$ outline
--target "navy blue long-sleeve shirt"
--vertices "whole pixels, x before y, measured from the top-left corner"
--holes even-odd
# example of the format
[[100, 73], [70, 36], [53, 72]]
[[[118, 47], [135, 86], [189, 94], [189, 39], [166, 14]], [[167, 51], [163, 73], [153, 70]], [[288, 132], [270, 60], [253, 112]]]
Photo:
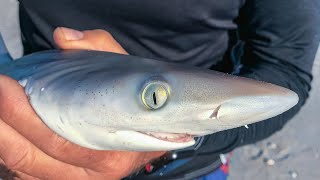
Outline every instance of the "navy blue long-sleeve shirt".
[[[308, 97], [312, 78], [311, 71], [313, 62], [320, 39], [320, 0], [294, 0], [288, 1], [266, 0], [169, 0], [156, 1], [144, 0], [135, 1], [125, 0], [57, 0], [53, 1], [31, 0], [20, 0], [20, 20], [25, 50], [25, 54], [46, 49], [57, 48], [52, 37], [53, 30], [60, 26], [68, 27], [80, 30], [95, 29], [103, 29], [110, 32], [129, 54], [161, 60], [188, 64], [228, 72], [240, 63], [242, 68], [238, 70], [238, 75], [268, 82], [288, 88], [296, 92], [300, 99], [298, 104], [290, 110], [276, 117], [250, 125], [248, 129], [241, 127], [216, 133], [205, 137], [200, 147], [196, 151], [197, 159], [170, 174], [162, 176], [163, 179], [178, 178], [183, 178], [185, 174], [205, 168], [221, 153], [228, 152], [239, 146], [261, 140], [281, 129], [285, 123], [297, 113]], [[235, 45], [240, 45], [240, 51], [236, 56], [238, 62], [232, 63]]]

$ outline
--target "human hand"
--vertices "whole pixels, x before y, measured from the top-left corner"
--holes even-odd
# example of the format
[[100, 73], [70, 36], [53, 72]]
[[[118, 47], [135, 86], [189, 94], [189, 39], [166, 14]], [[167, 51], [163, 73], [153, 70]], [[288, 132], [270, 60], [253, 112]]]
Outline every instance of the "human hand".
[[95, 30], [79, 31], [67, 28], [62, 27], [58, 27], [60, 28], [55, 29], [54, 34], [53, 36], [56, 44], [62, 49], [75, 49], [92, 50], [101, 51], [112, 52], [122, 54], [128, 54], [123, 48], [112, 36], [109, 32], [102, 30], [99, 29]]
[[[162, 155], [165, 152], [135, 152], [113, 151], [97, 151], [81, 147], [66, 140], [56, 134], [46, 126], [36, 114], [30, 105], [22, 87], [14, 80], [5, 76], [0, 75], [0, 167], [2, 163], [13, 172], [9, 173], [16, 175], [21, 179], [106, 179], [110, 180], [115, 179], [119, 179], [128, 175], [142, 166], [151, 160]], [[102, 30], [84, 31], [82, 37], [77, 40], [66, 40], [67, 33], [63, 32], [65, 30], [60, 28], [55, 31], [54, 38], [58, 46], [63, 49], [86, 49], [106, 51], [127, 54], [125, 50], [113, 39], [111, 35]]]

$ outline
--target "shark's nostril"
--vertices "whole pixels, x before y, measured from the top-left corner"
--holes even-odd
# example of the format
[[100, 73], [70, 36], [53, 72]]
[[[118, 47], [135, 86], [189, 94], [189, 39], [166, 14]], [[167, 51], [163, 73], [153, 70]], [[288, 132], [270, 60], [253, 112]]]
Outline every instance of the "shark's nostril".
[[218, 112], [221, 106], [220, 104], [216, 109], [215, 108], [212, 114], [211, 114], [209, 118], [214, 119], [212, 118], [217, 119], [218, 119]]

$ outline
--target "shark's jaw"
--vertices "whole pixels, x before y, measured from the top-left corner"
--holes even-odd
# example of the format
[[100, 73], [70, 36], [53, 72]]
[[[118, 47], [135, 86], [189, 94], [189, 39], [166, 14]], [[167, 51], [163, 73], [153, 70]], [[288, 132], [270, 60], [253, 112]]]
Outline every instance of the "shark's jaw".
[[125, 142], [134, 142], [135, 145], [130, 147], [130, 150], [137, 151], [146, 151], [145, 148], [148, 147], [148, 151], [167, 151], [189, 147], [195, 144], [195, 139], [193, 138], [200, 135], [194, 135], [183, 133], [172, 133], [156, 132], [134, 131], [117, 131], [116, 134], [123, 137], [128, 137], [126, 138], [121, 138], [122, 143]]
[[[126, 149], [132, 151], [166, 151], [185, 148], [191, 146], [195, 144], [194, 138], [196, 135], [187, 134], [183, 133], [170, 133], [156, 132], [142, 131], [124, 130], [120, 130], [108, 135], [109, 137], [113, 136], [115, 140], [113, 144], [114, 147], [110, 148], [104, 148], [100, 150], [107, 149], [116, 149]], [[101, 145], [108, 146], [110, 142], [106, 144], [106, 142], [101, 142]], [[100, 147], [95, 147], [96, 150]], [[90, 140], [86, 142], [91, 142]]]
[[170, 142], [177, 143], [184, 143], [194, 141], [194, 139], [195, 135], [192, 135], [184, 133], [166, 133], [148, 132], [138, 132], [145, 135], [155, 138], [159, 140]]

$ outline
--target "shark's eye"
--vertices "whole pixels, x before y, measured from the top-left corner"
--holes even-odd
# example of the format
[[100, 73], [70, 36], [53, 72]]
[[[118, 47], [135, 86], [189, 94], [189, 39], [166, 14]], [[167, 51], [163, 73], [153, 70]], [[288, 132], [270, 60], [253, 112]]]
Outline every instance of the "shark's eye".
[[149, 109], [158, 109], [162, 107], [166, 102], [168, 98], [168, 92], [166, 88], [162, 83], [156, 82], [151, 82], [145, 86], [142, 92], [142, 96], [141, 98], [144, 105]]

